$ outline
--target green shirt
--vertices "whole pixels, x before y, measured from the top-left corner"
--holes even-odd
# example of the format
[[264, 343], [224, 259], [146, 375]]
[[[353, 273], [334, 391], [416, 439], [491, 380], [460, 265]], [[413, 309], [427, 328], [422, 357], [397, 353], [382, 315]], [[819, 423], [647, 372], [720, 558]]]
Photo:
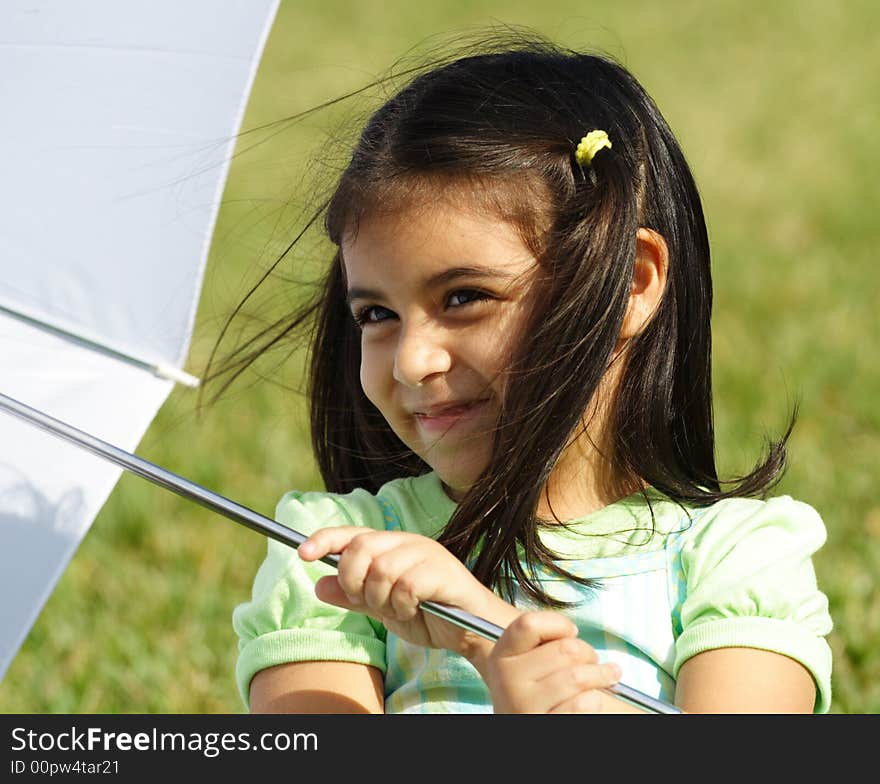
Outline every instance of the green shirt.
[[[542, 585], [551, 594], [578, 604], [565, 612], [578, 625], [580, 636], [596, 649], [601, 660], [620, 663], [625, 684], [670, 703], [674, 700], [675, 679], [683, 662], [702, 651], [723, 647], [752, 647], [780, 653], [798, 661], [812, 674], [817, 686], [816, 712], [827, 712], [831, 697], [831, 651], [825, 639], [832, 627], [825, 595], [818, 590], [810, 556], [825, 542], [825, 528], [814, 508], [785, 496], [768, 500], [730, 499], [702, 508], [683, 507], [650, 488], [603, 508], [581, 520], [543, 528], [542, 537], [570, 573], [600, 580], [602, 588], [593, 590], [548, 573]], [[255, 578], [251, 600], [235, 608], [232, 622], [240, 640], [236, 679], [245, 706], [249, 706], [249, 683], [257, 671], [282, 663], [313, 660], [348, 661], [375, 666], [384, 674], [386, 712], [491, 712], [489, 692], [470, 663], [452, 652], [410, 645], [368, 617], [319, 602], [314, 596], [314, 582], [335, 570], [323, 564], [301, 562], [294, 550], [270, 539], [267, 556]], [[375, 496], [361, 489], [345, 495], [315, 492], [286, 494], [277, 506], [276, 519], [304, 534], [329, 525], [358, 525], [380, 530], [402, 530], [436, 538], [456, 508], [434, 473], [388, 482]], [[517, 605], [529, 606], [520, 596]]]

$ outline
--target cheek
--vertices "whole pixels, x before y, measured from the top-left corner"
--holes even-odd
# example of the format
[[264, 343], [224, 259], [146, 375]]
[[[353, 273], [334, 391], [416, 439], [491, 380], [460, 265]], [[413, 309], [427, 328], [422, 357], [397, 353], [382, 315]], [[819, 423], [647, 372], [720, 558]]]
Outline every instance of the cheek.
[[481, 336], [479, 340], [473, 341], [468, 347], [466, 362], [496, 391], [502, 389], [504, 385], [504, 380], [509, 363], [508, 349], [509, 341], [509, 335], [502, 328], [487, 335]]
[[380, 357], [366, 345], [362, 345], [360, 371], [360, 382], [364, 393], [368, 400], [382, 412], [387, 402], [387, 391], [383, 378], [384, 373], [381, 366]]
[[496, 330], [495, 339], [486, 348], [485, 361], [486, 367], [491, 367], [495, 381], [493, 385], [498, 391], [503, 391], [509, 378], [508, 370], [512, 364], [514, 356], [524, 340], [528, 342], [528, 333], [527, 326], [529, 315], [526, 304], [521, 302], [507, 314], [505, 318]]

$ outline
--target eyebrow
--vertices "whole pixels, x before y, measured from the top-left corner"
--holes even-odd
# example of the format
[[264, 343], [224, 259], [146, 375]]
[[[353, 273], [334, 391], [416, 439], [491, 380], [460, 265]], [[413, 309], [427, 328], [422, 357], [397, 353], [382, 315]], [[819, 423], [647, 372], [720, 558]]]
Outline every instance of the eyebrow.
[[[425, 284], [428, 288], [434, 288], [444, 285], [461, 278], [492, 278], [504, 281], [512, 281], [520, 275], [502, 269], [483, 267], [453, 267], [428, 278]], [[379, 299], [383, 296], [379, 290], [355, 287], [349, 290], [346, 298], [349, 303], [356, 299]]]

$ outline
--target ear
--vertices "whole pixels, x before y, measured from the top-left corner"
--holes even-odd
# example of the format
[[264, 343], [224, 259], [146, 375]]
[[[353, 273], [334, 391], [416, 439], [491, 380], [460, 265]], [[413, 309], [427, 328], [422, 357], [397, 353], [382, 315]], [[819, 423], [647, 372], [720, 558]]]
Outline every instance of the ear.
[[637, 233], [636, 244], [636, 256], [628, 306], [621, 330], [620, 339], [625, 340], [634, 337], [646, 327], [659, 304], [665, 291], [668, 269], [668, 248], [662, 235], [650, 229], [640, 228]]

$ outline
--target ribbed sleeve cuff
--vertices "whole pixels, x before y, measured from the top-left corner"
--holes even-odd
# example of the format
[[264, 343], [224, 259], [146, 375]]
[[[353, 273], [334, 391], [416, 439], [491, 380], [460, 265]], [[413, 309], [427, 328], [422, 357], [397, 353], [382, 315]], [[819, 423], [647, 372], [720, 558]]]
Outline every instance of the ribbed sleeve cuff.
[[249, 694], [251, 681], [255, 674], [261, 670], [281, 664], [305, 661], [342, 661], [375, 666], [384, 673], [386, 669], [384, 642], [371, 637], [327, 630], [321, 631], [298, 629], [276, 631], [262, 635], [248, 642], [240, 651], [236, 666], [236, 680], [241, 698], [246, 709], [250, 710]]
[[673, 677], [677, 678], [680, 667], [688, 658], [711, 649], [729, 647], [742, 647], [766, 650], [784, 655], [801, 663], [811, 674], [816, 682], [817, 695], [813, 713], [827, 713], [831, 703], [831, 650], [825, 639], [814, 635], [802, 625], [780, 619], [759, 617], [737, 617], [720, 619], [696, 624], [686, 629], [677, 640]]

